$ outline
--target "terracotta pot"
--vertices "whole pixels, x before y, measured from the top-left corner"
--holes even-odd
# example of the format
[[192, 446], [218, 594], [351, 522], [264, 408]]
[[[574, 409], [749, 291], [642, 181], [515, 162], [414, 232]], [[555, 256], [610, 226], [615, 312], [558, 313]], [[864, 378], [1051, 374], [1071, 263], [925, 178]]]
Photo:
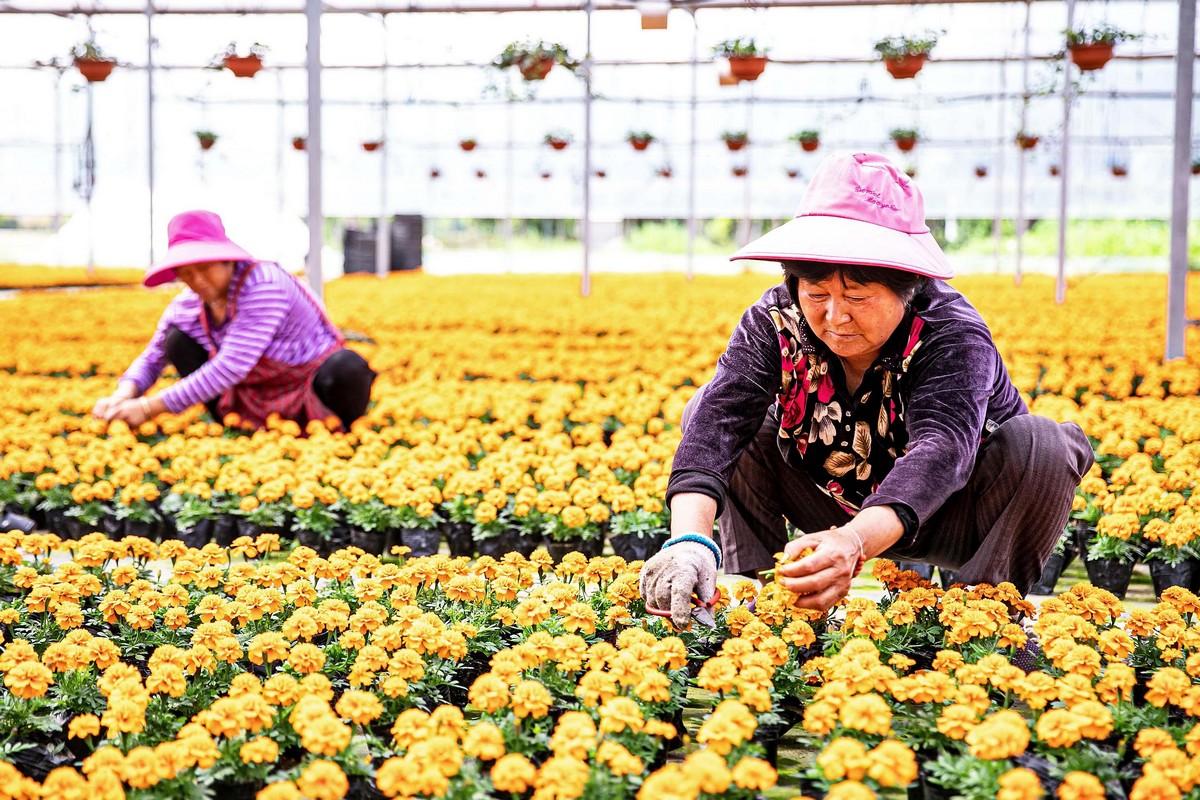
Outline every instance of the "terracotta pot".
[[904, 171], [907, 176], [915, 179], [917, 172], [916, 167], [907, 167]]
[[645, 151], [649, 146], [652, 140], [648, 139], [632, 138], [628, 140], [635, 151]]
[[1023, 150], [1030, 150], [1034, 149], [1040, 140], [1039, 136], [1019, 135], [1016, 139], [1017, 145]]
[[988, 172], [987, 167], [981, 166], [977, 166], [975, 169], [975, 173], [977, 177], [982, 178], [987, 176]]
[[607, 174], [605, 170], [598, 170], [593, 171], [593, 175], [598, 178], [605, 178]]
[[468, 152], [472, 151], [477, 147], [477, 143], [473, 140], [461, 140], [459, 143], [460, 148], [464, 151]]
[[794, 178], [798, 177], [799, 173], [798, 169], [789, 168], [786, 171], [787, 176], [790, 178]]
[[475, 171], [476, 177], [480, 179], [486, 178], [486, 172], [481, 169]]
[[550, 179], [552, 177], [552, 173], [548, 171], [544, 171], [540, 173], [540, 177], [544, 180]]
[[748, 173], [748, 167], [733, 167], [731, 171], [735, 177], [745, 177]]
[[230, 70], [236, 77], [243, 78], [252, 78], [256, 73], [262, 69], [262, 61], [260, 57], [256, 55], [241, 56], [233, 55], [227, 55], [224, 59], [224, 66]]
[[731, 74], [723, 73], [719, 75], [719, 85], [724, 86], [737, 85], [740, 81]]
[[1051, 165], [1048, 169], [1049, 174], [1053, 177], [1057, 177], [1061, 171], [1060, 167], [1057, 165]]
[[569, 143], [567, 140], [555, 139], [548, 139], [547, 144], [555, 150], [562, 150], [566, 148]]
[[800, 140], [800, 145], [803, 151], [808, 152], [815, 152], [819, 147], [819, 139], [814, 139], [810, 140]]
[[524, 66], [518, 67], [523, 79], [527, 81], [542, 80], [546, 77], [553, 67], [555, 63], [554, 59], [550, 57], [545, 57]]
[[672, 175], [672, 169], [663, 168], [656, 171], [658, 176], [665, 178], [670, 178]]
[[298, 151], [302, 151], [306, 150], [306, 139], [303, 137], [296, 137], [292, 139], [292, 145], [294, 149]]
[[212, 148], [215, 143], [215, 139], [205, 137], [203, 138], [199, 138], [199, 143], [202, 150], [208, 150]]
[[903, 152], [909, 152], [913, 150], [917, 143], [917, 139], [914, 137], [902, 137], [894, 140], [898, 149]]
[[1110, 44], [1099, 43], [1094, 44], [1073, 45], [1068, 48], [1071, 59], [1081, 71], [1091, 71], [1101, 69], [1113, 56], [1114, 46]]
[[764, 72], [768, 58], [759, 56], [749, 57], [729, 57], [728, 60], [731, 76], [739, 81], [754, 81]]
[[744, 148], [748, 143], [748, 139], [726, 139], [725, 144], [730, 151], [738, 151]]
[[885, 67], [894, 79], [910, 79], [920, 72], [928, 59], [928, 55], [907, 55], [896, 58], [885, 59]]
[[436, 169], [431, 169], [429, 175], [431, 179], [435, 179], [440, 177], [440, 170]]
[[1112, 165], [1110, 169], [1113, 176], [1118, 177], [1125, 177], [1128, 173], [1128, 167], [1121, 165]]
[[115, 61], [99, 59], [87, 59], [77, 58], [73, 61], [76, 67], [89, 83], [96, 82], [103, 82], [111, 73], [115, 66]]
[[1191, 166], [1191, 175], [1200, 175], [1200, 163], [1193, 163]]
[[373, 152], [379, 149], [383, 146], [383, 141], [368, 141], [366, 142], [362, 142], [362, 147], [365, 152]]

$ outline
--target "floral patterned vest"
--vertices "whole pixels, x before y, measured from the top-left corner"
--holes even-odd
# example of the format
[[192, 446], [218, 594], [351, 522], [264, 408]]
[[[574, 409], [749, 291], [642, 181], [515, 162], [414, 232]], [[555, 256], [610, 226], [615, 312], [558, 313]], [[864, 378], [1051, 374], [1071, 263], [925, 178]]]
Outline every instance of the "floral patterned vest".
[[795, 304], [784, 307], [772, 307], [769, 312], [778, 336], [781, 358], [781, 382], [777, 397], [780, 422], [779, 447], [789, 463], [808, 472], [819, 487], [850, 512], [856, 511], [892, 468], [898, 456], [906, 451], [907, 433], [904, 420], [905, 398], [900, 388], [915, 351], [920, 347], [924, 320], [912, 313], [906, 316], [852, 396], [844, 384], [836, 385], [831, 370], [841, 376], [841, 363], [815, 337]]

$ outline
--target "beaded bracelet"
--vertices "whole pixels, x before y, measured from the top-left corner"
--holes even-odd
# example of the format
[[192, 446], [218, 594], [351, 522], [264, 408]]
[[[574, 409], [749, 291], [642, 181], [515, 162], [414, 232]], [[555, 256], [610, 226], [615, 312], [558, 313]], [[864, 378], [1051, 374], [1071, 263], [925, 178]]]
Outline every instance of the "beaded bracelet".
[[699, 533], [690, 532], [674, 536], [666, 541], [661, 547], [661, 549], [683, 542], [695, 542], [706, 546], [713, 554], [716, 560], [717, 569], [721, 569], [722, 559], [721, 550], [715, 541]]

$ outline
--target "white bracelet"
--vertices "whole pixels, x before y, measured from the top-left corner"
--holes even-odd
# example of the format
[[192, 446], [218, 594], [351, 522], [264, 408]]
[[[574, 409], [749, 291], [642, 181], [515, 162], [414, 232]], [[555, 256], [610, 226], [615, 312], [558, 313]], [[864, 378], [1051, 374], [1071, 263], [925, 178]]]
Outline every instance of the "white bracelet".
[[854, 575], [856, 577], [861, 571], [866, 561], [864, 540], [860, 532], [848, 523], [842, 526], [850, 530], [855, 536], [858, 547], [858, 557]]

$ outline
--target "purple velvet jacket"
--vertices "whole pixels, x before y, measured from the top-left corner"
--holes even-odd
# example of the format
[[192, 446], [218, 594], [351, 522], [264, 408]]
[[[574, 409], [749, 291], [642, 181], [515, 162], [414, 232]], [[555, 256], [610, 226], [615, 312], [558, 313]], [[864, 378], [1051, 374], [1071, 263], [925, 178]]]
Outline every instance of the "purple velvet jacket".
[[[903, 407], [907, 441], [887, 474], [874, 476], [878, 484], [860, 506], [891, 505], [906, 523], [906, 534], [898, 546], [914, 538], [917, 531], [970, 477], [983, 436], [1010, 418], [1029, 411], [1009, 377], [990, 332], [975, 307], [945, 282], [933, 281], [914, 298], [911, 311], [897, 330], [906, 333], [914, 314], [922, 319], [920, 346], [913, 353], [896, 391]], [[780, 340], [769, 311], [795, 305], [784, 282], [769, 290], [743, 314], [691, 419], [675, 456], [667, 492], [667, 503], [676, 492], [697, 492], [714, 498], [721, 510], [736, 461], [764, 423], [768, 412], [779, 422], [778, 396], [784, 384]], [[788, 464], [812, 473], [814, 465], [805, 464], [792, 439], [782, 437], [777, 440]], [[879, 361], [895, 363], [906, 337], [896, 334], [885, 345]], [[807, 344], [837, 360], [808, 329], [801, 316], [802, 333], [807, 332]], [[840, 370], [830, 369], [839, 395], [849, 395]]]

